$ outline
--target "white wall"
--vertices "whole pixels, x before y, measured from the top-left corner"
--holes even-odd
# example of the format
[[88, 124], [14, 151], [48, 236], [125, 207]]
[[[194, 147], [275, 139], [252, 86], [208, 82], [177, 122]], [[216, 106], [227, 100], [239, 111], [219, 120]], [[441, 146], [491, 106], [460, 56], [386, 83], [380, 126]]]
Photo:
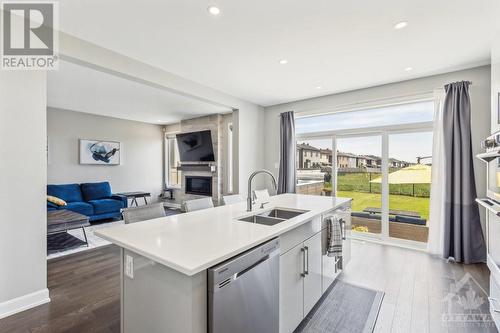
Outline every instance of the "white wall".
[[[304, 114], [321, 110], [334, 109], [343, 106], [355, 107], [360, 104], [383, 99], [421, 94], [431, 92], [435, 89], [443, 87], [446, 83], [464, 80], [473, 81], [470, 90], [472, 109], [472, 142], [474, 155], [481, 151], [480, 141], [488, 135], [490, 130], [490, 65], [481, 67], [433, 76], [348, 92], [268, 107], [265, 111], [265, 167], [276, 172], [275, 163], [279, 163], [279, 113], [290, 110]], [[486, 187], [485, 170], [484, 163], [474, 158], [474, 165], [476, 177], [477, 192], [479, 196], [485, 195]]]
[[[48, 108], [47, 113], [47, 126], [49, 145], [48, 184], [75, 183], [109, 181], [113, 192], [136, 191], [152, 192], [151, 200], [156, 200], [162, 189], [163, 179], [163, 126], [149, 124], [58, 109]], [[121, 164], [117, 166], [95, 165], [79, 165], [79, 138], [117, 141], [121, 142]]]
[[[235, 177], [238, 181], [235, 188], [236, 191], [244, 196], [247, 196], [247, 182], [251, 173], [257, 170], [264, 168], [264, 153], [268, 143], [264, 141], [264, 112], [262, 107], [255, 106], [250, 108], [241, 109], [237, 112], [238, 126], [235, 132], [237, 135], [237, 145], [238, 149], [237, 154], [237, 164], [239, 167]], [[253, 188], [262, 189], [267, 183], [265, 180], [266, 175], [258, 175], [253, 182]], [[276, 170], [269, 169], [278, 177]]]
[[0, 318], [23, 309], [49, 301], [46, 279], [46, 150], [46, 73], [42, 71], [0, 71], [0, 152], [1, 158], [0, 169]]

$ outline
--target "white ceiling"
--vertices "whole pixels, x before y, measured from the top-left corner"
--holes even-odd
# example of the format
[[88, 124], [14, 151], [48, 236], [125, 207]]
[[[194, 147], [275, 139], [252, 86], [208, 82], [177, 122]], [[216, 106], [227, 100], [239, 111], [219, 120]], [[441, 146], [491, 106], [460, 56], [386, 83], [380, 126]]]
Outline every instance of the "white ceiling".
[[[375, 1], [341, 0], [146, 0], [75, 0], [60, 2], [60, 28], [65, 32], [181, 76], [260, 105], [267, 105], [424, 76], [489, 63], [490, 41], [493, 28], [493, 8], [498, 0], [379, 0]], [[217, 5], [222, 11], [218, 17], [208, 15], [206, 8], [210, 5]], [[410, 22], [406, 29], [394, 30], [394, 24], [402, 19]], [[285, 66], [278, 63], [283, 57], [289, 61]], [[404, 69], [411, 66], [414, 70], [408, 73]]]
[[188, 97], [157, 88], [85, 67], [67, 62], [60, 61], [58, 71], [48, 71], [48, 106], [63, 109], [150, 123], [161, 124], [175, 123], [183, 119], [187, 119], [214, 113], [227, 113], [232, 109], [211, 104]]

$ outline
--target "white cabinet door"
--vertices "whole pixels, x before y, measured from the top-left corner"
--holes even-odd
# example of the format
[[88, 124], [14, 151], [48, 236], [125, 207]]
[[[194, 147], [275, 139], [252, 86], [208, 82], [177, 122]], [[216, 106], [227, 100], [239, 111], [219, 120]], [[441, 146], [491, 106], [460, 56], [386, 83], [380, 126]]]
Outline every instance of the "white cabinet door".
[[307, 273], [304, 278], [304, 316], [308, 314], [320, 298], [322, 294], [322, 261], [321, 238], [321, 233], [316, 233], [314, 236], [304, 242], [304, 245], [306, 257], [306, 269]]
[[326, 251], [328, 238], [328, 232], [326, 227], [321, 233], [321, 237], [322, 245], [321, 243], [322, 257], [322, 294], [328, 289], [335, 279], [339, 273], [337, 268], [335, 264], [335, 257], [330, 257], [326, 255]]
[[303, 306], [304, 302], [304, 286], [302, 274], [304, 269], [303, 260], [304, 253], [303, 248], [303, 244], [299, 244], [280, 256], [280, 333], [292, 333], [302, 320], [304, 316]]

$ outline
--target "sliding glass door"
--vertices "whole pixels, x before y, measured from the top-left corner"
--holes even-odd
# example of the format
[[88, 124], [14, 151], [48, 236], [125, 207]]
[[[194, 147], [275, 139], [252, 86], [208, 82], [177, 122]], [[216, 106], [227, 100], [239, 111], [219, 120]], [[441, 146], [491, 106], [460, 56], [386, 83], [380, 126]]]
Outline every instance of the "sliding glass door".
[[297, 137], [297, 192], [305, 194], [348, 197], [353, 198], [352, 207], [352, 218], [353, 236], [363, 238], [377, 238], [383, 241], [398, 242], [420, 247], [427, 242], [429, 221], [430, 182], [432, 159], [432, 136], [434, 105], [431, 99], [423, 101], [361, 110], [321, 114], [297, 119], [296, 123]]
[[393, 238], [422, 242], [427, 242], [429, 226], [429, 214], [433, 132], [418, 132], [389, 134], [389, 173], [388, 177], [389, 189], [389, 236]]
[[382, 230], [382, 200], [381, 183], [375, 181], [381, 177], [382, 167], [382, 135], [370, 135], [372, 136], [351, 137], [336, 137], [337, 155], [337, 161], [336, 165], [337, 177], [337, 196], [353, 198], [352, 207], [352, 221], [353, 231], [360, 233], [381, 234]]

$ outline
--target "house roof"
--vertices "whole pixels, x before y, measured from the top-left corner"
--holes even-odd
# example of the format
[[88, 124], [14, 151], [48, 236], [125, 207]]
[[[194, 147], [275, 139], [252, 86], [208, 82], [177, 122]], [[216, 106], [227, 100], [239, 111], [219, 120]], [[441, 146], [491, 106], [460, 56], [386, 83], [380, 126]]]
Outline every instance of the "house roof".
[[[354, 158], [370, 160], [375, 161], [380, 161], [381, 157], [374, 155], [359, 155], [347, 152], [342, 152], [338, 151], [337, 156]], [[328, 148], [318, 148], [311, 145], [307, 143], [298, 143], [297, 145], [297, 149], [300, 149], [312, 151], [318, 151], [323, 154], [331, 155], [332, 154], [332, 150]], [[389, 158], [389, 162], [400, 162], [410, 165], [413, 163], [411, 163], [393, 158]]]
[[381, 157], [380, 157], [373, 155], [362, 155], [362, 157], [368, 160], [381, 160]]
[[297, 145], [297, 149], [301, 149], [313, 151], [320, 151], [320, 149], [310, 145], [306, 143], [300, 143], [298, 144]]
[[357, 158], [358, 156], [354, 154], [345, 152], [339, 152], [338, 151], [337, 156], [343, 156], [348, 157]]

